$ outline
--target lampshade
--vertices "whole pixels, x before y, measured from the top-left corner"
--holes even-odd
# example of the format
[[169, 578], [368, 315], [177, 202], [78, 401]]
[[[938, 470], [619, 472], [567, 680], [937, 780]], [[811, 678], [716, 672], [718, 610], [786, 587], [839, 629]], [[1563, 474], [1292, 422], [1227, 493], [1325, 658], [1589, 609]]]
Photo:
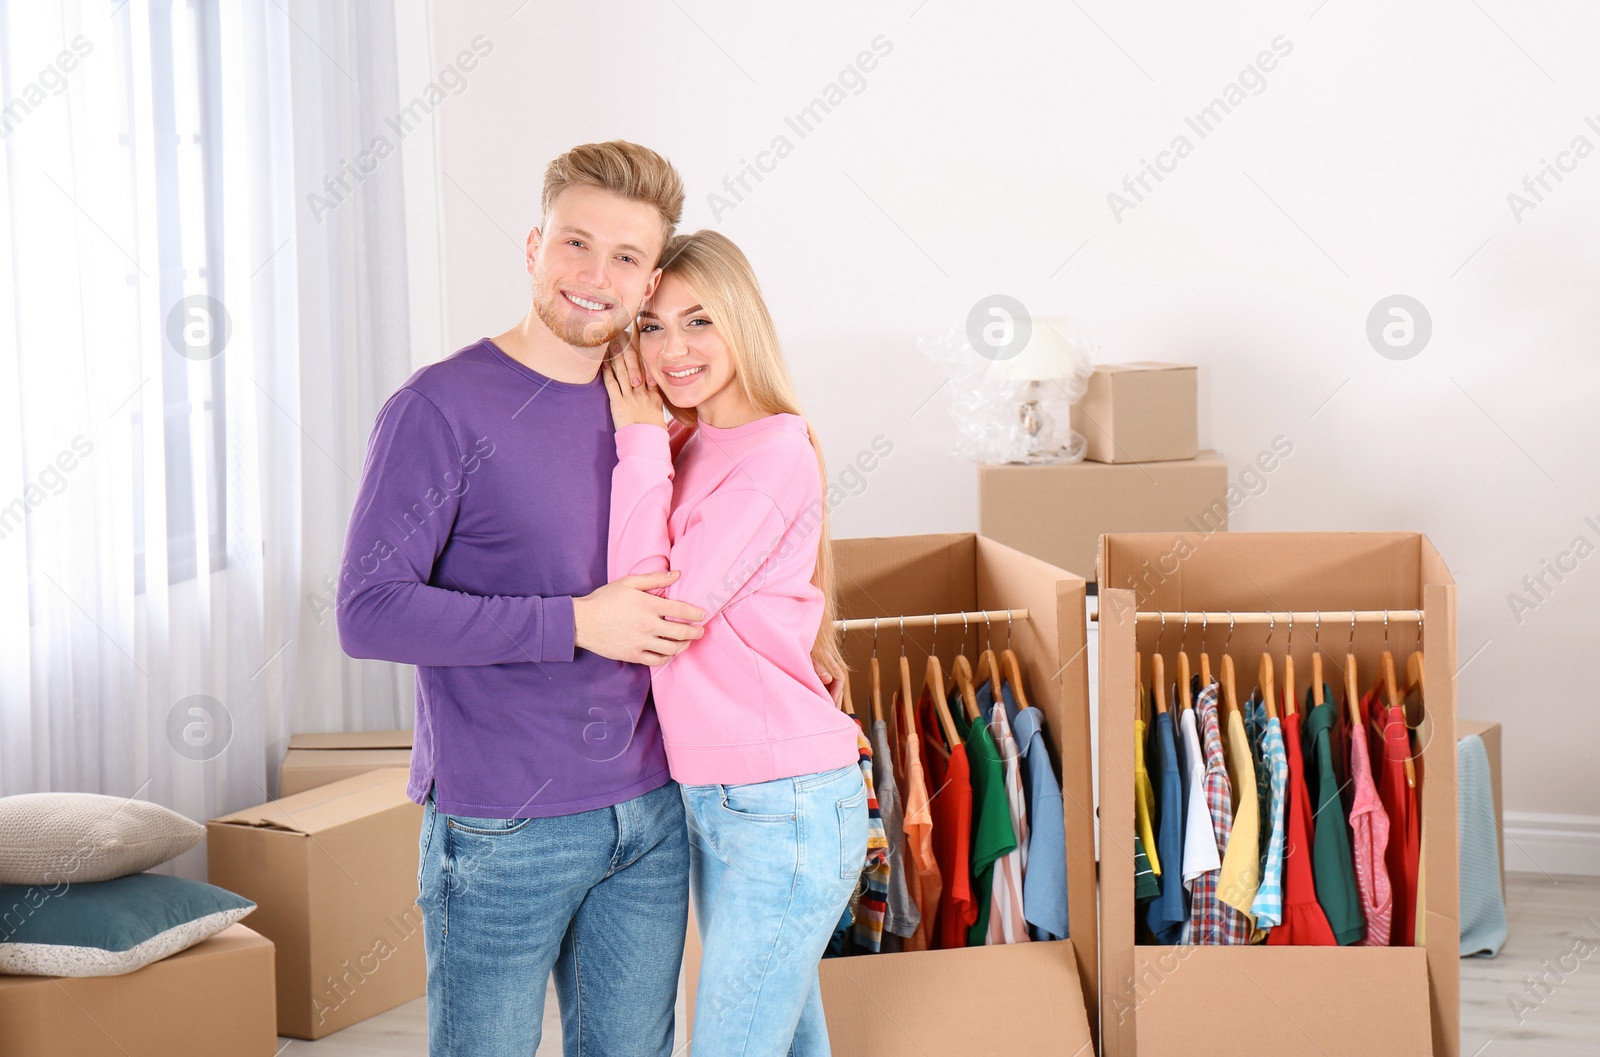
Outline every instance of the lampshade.
[[1072, 378], [1090, 358], [1087, 346], [1070, 337], [1065, 321], [1049, 319], [1033, 319], [1027, 343], [1020, 352], [1007, 358], [993, 360], [986, 372], [987, 377], [1012, 381], [1038, 381]]

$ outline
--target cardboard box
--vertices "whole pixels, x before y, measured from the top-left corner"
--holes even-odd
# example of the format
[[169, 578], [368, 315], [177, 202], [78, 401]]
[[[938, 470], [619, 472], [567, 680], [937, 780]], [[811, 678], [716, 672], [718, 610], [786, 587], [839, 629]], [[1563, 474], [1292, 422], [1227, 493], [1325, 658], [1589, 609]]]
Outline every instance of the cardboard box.
[[984, 535], [1065, 569], [1082, 570], [1092, 581], [1100, 534], [1115, 532], [1189, 532], [1208, 534], [1228, 529], [1228, 468], [1224, 457], [1209, 450], [1188, 461], [1122, 465], [1088, 462], [1040, 466], [987, 464], [980, 467], [980, 531]]
[[416, 906], [421, 808], [406, 796], [407, 770], [392, 768], [366, 773], [212, 820], [207, 824], [209, 881], [258, 903], [246, 920], [276, 945], [277, 1033], [312, 1040], [426, 994], [421, 912]]
[[1502, 729], [1500, 723], [1457, 719], [1456, 732], [1458, 740], [1470, 734], [1478, 735], [1484, 743], [1490, 771], [1497, 836], [1498, 840], [1502, 895], [1506, 894], [1503, 808], [1501, 768], [1502, 750]]
[[1087, 383], [1086, 393], [1072, 408], [1072, 428], [1086, 438], [1088, 460], [1103, 463], [1127, 463], [1190, 459], [1198, 453], [1197, 370], [1195, 366], [1147, 361], [1096, 366]]
[[[1109, 534], [1101, 541], [1100, 594], [1101, 1042], [1105, 1057], [1158, 1057], [1196, 1052], [1196, 1039], [1206, 1040], [1205, 1051], [1240, 1057], [1356, 1057], [1371, 1054], [1459, 1057], [1458, 861], [1455, 762], [1456, 586], [1428, 538], [1416, 533]], [[1150, 657], [1161, 629], [1158, 621], [1136, 623], [1137, 611], [1336, 611], [1422, 609], [1422, 643], [1429, 692], [1421, 755], [1425, 912], [1418, 929], [1425, 945], [1407, 948], [1135, 946], [1133, 865], [1135, 649]], [[1281, 652], [1291, 641], [1299, 686], [1307, 683], [1313, 649], [1324, 651], [1325, 681], [1336, 684], [1352, 643], [1360, 688], [1371, 684], [1385, 640], [1383, 622], [1343, 623], [1287, 628], [1284, 623], [1227, 625], [1212, 620], [1206, 645], [1216, 672], [1226, 636], [1242, 694], [1255, 686], [1260, 654], [1269, 636], [1281, 675]], [[1389, 629], [1400, 664], [1417, 640], [1415, 624]], [[1172, 672], [1179, 634], [1169, 620], [1162, 649]], [[1201, 646], [1198, 630], [1191, 624], [1187, 648], [1197, 653]]]
[[236, 924], [200, 944], [131, 973], [109, 977], [73, 978], [0, 975], [0, 1052], [9, 1057], [274, 1057], [278, 1047], [274, 1027], [273, 944], [244, 925]]
[[[878, 634], [879, 659], [899, 657], [901, 638], [893, 616], [1025, 607], [1031, 616], [1008, 629], [1032, 705], [1042, 710], [1052, 753], [1063, 778], [1071, 939], [1056, 942], [824, 959], [819, 969], [834, 1057], [969, 1057], [974, 1054], [1092, 1054], [1096, 1013], [1097, 945], [1096, 891], [1085, 641], [1085, 581], [1080, 577], [978, 534], [949, 534], [837, 540], [834, 545], [841, 618], [885, 617]], [[845, 649], [857, 711], [870, 708], [866, 681], [874, 634], [870, 629], [846, 634]], [[982, 650], [985, 624], [972, 623], [964, 635], [959, 620], [937, 627], [938, 654], [947, 667], [961, 640], [970, 661]], [[918, 688], [934, 629], [906, 627], [904, 636]], [[690, 1033], [700, 948], [692, 920], [684, 976]], [[1005, 647], [1007, 628], [995, 625], [988, 634], [997, 650]]]
[[409, 767], [413, 737], [411, 729], [386, 731], [303, 733], [292, 735], [279, 772], [279, 797], [285, 797], [376, 769], [390, 767]]

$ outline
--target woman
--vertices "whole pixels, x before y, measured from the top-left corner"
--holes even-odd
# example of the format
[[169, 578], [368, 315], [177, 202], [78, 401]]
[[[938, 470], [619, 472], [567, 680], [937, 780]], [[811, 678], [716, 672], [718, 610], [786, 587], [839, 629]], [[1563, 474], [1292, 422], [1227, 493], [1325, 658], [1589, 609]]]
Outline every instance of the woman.
[[[637, 344], [602, 370], [612, 403], [618, 459], [612, 482], [609, 578], [651, 570], [680, 569], [680, 579], [656, 593], [695, 604], [707, 613], [701, 640], [650, 672], [671, 774], [680, 786], [690, 823], [692, 890], [704, 949], [690, 1052], [698, 1056], [829, 1054], [816, 966], [861, 874], [869, 824], [856, 723], [835, 706], [817, 671], [843, 669], [836, 633], [821, 450], [798, 408], [773, 325], [752, 270], [739, 248], [714, 230], [675, 237], [665, 249], [662, 277], [639, 315]], [[671, 430], [663, 424], [664, 405], [675, 419]]]

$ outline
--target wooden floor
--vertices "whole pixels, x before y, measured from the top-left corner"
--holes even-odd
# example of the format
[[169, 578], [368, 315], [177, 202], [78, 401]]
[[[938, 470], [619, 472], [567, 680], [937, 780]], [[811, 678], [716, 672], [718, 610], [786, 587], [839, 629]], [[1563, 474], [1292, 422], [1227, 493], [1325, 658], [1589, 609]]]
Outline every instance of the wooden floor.
[[[1462, 1057], [1595, 1057], [1600, 1054], [1600, 878], [1513, 874], [1508, 875], [1509, 938], [1499, 957], [1462, 960]], [[280, 1057], [427, 1057], [425, 1002], [420, 999], [315, 1042], [280, 1039]], [[560, 1054], [560, 1023], [553, 991], [548, 998], [542, 1054]], [[1530, 978], [1541, 979], [1538, 990], [1530, 988]]]

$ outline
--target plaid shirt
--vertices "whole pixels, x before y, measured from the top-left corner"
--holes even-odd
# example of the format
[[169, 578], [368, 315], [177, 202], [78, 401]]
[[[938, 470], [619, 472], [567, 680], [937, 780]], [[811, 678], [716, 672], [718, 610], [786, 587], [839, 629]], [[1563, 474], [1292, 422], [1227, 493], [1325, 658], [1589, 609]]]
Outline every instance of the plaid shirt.
[[[1194, 706], [1199, 716], [1205, 761], [1204, 791], [1219, 855], [1226, 847], [1232, 828], [1232, 799], [1218, 716], [1218, 684], [1214, 681], [1200, 691]], [[1210, 945], [1248, 944], [1250, 930], [1249, 919], [1216, 897], [1220, 869], [1206, 871], [1194, 880], [1189, 920], [1185, 926], [1183, 940], [1185, 944]]]
[[1252, 908], [1260, 932], [1283, 922], [1283, 864], [1285, 833], [1285, 811], [1288, 768], [1280, 721], [1273, 717], [1268, 718], [1262, 731], [1262, 753], [1266, 770], [1270, 775], [1270, 825], [1259, 887]]

